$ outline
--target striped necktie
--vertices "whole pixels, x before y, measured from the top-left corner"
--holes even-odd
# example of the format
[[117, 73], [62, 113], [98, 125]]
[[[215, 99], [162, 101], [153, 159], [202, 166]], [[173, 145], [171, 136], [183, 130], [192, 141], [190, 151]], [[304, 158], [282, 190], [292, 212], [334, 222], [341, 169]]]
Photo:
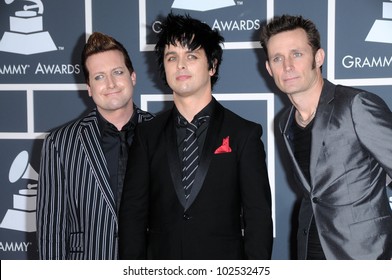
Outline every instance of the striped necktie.
[[185, 194], [185, 198], [188, 199], [191, 192], [192, 187], [195, 177], [196, 171], [198, 167], [199, 161], [199, 146], [196, 133], [199, 126], [210, 117], [206, 116], [200, 117], [195, 119], [190, 123], [183, 118], [179, 116], [179, 121], [180, 125], [186, 127], [186, 136], [184, 142], [182, 164], [183, 162], [182, 176], [182, 180]]

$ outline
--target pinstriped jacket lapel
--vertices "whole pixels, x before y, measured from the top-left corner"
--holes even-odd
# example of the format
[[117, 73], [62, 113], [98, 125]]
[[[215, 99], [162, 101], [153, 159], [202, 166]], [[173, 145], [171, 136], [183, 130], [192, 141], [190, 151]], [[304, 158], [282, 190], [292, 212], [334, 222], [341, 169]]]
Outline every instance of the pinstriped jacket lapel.
[[116, 211], [114, 197], [109, 181], [109, 172], [107, 166], [107, 162], [100, 144], [100, 133], [98, 127], [97, 113], [95, 109], [87, 116], [82, 120], [81, 125], [85, 127], [81, 131], [80, 138], [81, 136], [81, 143], [85, 149], [87, 159], [93, 171], [93, 176], [95, 176], [98, 185], [102, 193], [102, 195], [110, 210], [114, 217], [116, 217]]

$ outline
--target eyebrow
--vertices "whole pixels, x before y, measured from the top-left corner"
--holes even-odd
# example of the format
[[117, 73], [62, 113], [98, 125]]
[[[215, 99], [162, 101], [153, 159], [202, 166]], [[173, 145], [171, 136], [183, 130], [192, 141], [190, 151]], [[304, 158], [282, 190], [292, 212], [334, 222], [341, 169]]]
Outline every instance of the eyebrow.
[[168, 51], [170, 52], [166, 52], [164, 55], [165, 57], [169, 55], [173, 55], [177, 53], [178, 52], [172, 51]]
[[[303, 48], [294, 48], [289, 50], [290, 53], [301, 52], [305, 52], [307, 51]], [[271, 57], [280, 56], [284, 54], [282, 52], [278, 52], [276, 53], [270, 54]]]
[[[188, 49], [186, 52], [187, 54], [192, 53], [200, 53], [201, 48], [200, 50], [200, 48], [192, 50]], [[178, 53], [175, 51], [169, 51], [163, 55], [165, 56], [165, 57], [169, 55], [173, 55]]]
[[[122, 70], [127, 69], [126, 67], [122, 66], [117, 66], [115, 67], [110, 69], [110, 73], [112, 71], [118, 70]], [[91, 75], [96, 75], [105, 74], [105, 71], [100, 70], [100, 71], [95, 72], [91, 72], [90, 71]]]

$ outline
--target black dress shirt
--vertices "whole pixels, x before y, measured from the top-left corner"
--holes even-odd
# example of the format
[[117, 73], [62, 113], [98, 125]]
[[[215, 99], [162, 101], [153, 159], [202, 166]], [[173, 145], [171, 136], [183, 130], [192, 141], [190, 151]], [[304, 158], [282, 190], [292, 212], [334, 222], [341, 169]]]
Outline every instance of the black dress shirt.
[[[306, 127], [301, 127], [294, 121], [293, 123], [294, 155], [305, 177], [310, 184], [311, 181], [310, 166], [311, 140], [313, 123], [313, 119]], [[308, 242], [308, 248], [307, 259], [318, 260], [324, 260], [325, 258], [321, 245], [316, 224], [313, 216], [311, 222], [309, 229]]]
[[98, 124], [101, 134], [101, 145], [106, 159], [110, 177], [110, 185], [112, 189], [116, 203], [116, 208], [118, 212], [122, 188], [124, 181], [125, 174], [128, 155], [128, 150], [132, 142], [134, 135], [134, 131], [137, 124], [147, 118], [146, 120], [153, 118], [153, 115], [142, 111], [135, 106], [134, 107], [134, 112], [131, 118], [123, 127], [120, 131], [112, 124], [106, 120], [98, 113]]

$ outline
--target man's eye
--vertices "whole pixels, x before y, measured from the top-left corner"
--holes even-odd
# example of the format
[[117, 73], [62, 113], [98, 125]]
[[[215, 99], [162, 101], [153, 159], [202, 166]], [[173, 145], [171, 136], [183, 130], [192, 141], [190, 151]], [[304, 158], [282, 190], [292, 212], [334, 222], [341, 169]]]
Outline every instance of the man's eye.
[[272, 60], [272, 61], [277, 63], [282, 61], [282, 57], [278, 56], [280, 57], [274, 57]]
[[114, 73], [114, 75], [121, 75], [125, 72], [122, 70], [115, 70]]
[[197, 59], [197, 56], [195, 55], [192, 54], [188, 55], [188, 59], [190, 60], [194, 60]]
[[167, 61], [171, 62], [169, 61], [175, 61], [175, 57], [169, 57], [168, 56]]
[[99, 80], [101, 80], [105, 77], [102, 75], [98, 75], [93, 78], [98, 81]]
[[294, 52], [294, 57], [301, 57], [302, 55], [302, 53], [296, 52], [295, 54]]

